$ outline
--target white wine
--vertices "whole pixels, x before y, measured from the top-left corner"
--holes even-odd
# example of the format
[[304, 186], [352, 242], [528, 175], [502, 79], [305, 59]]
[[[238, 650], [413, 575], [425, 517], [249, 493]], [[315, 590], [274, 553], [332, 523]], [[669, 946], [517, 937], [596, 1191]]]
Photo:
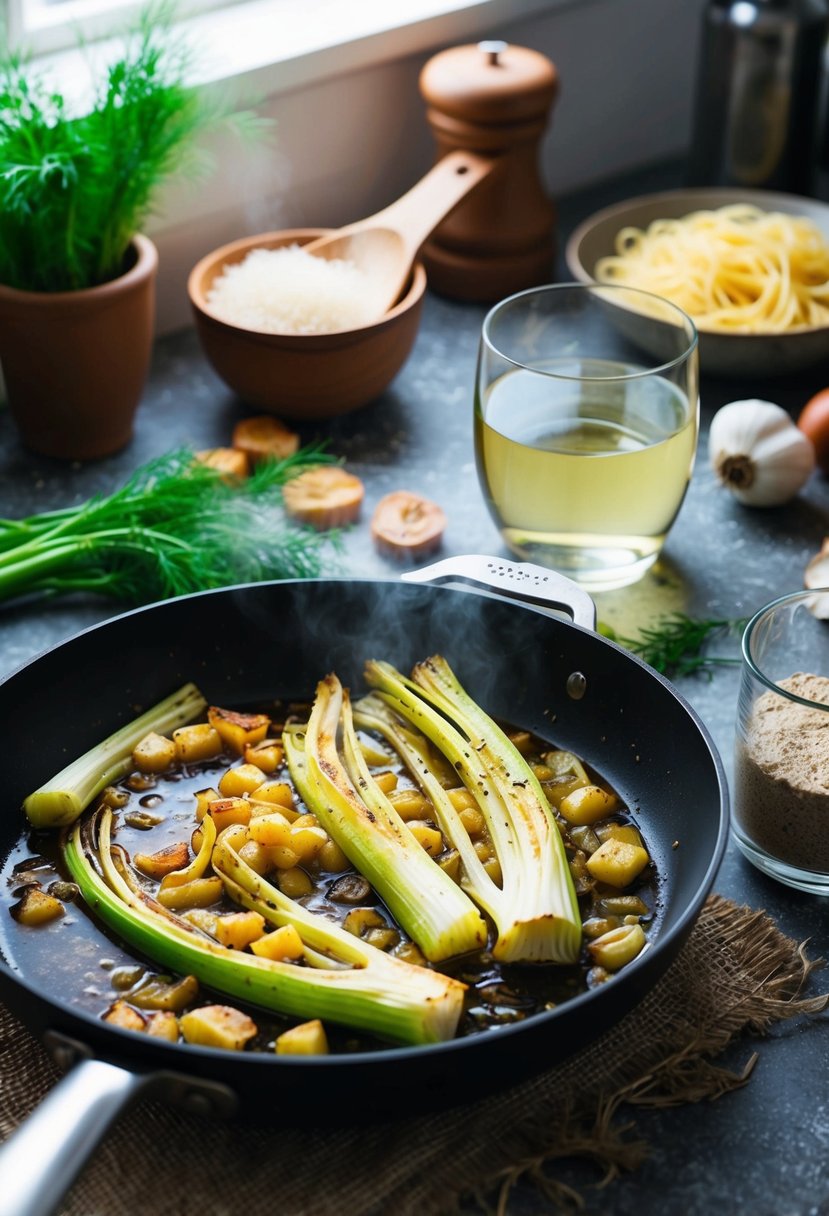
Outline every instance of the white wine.
[[511, 370], [493, 382], [475, 404], [475, 442], [478, 473], [491, 514], [510, 548], [523, 558], [554, 567], [596, 590], [625, 584], [639, 577], [655, 560], [683, 501], [693, 467], [697, 434], [697, 401], [690, 402], [681, 388], [657, 374], [646, 375], [631, 365], [583, 359], [570, 379], [565, 364]]

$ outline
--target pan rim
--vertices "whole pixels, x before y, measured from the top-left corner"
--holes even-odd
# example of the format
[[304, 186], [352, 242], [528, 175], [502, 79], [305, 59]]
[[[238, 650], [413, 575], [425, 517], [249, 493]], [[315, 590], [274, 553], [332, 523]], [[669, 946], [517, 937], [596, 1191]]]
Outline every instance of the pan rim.
[[[673, 924], [657, 937], [653, 944], [612, 979], [613, 990], [629, 992], [663, 955], [672, 958], [671, 947], [685, 940], [710, 893], [725, 853], [729, 836], [729, 791], [724, 765], [710, 732], [695, 710], [670, 680], [613, 640], [540, 607], [468, 587], [430, 585], [429, 594], [474, 595], [496, 599], [513, 607], [559, 621], [562, 625], [597, 640], [655, 679], [685, 712], [698, 733], [711, 760], [719, 796], [719, 814], [716, 838], [712, 842], [709, 861], [692, 897]], [[337, 1068], [364, 1069], [423, 1056], [479, 1050], [483, 1045], [506, 1039], [559, 1018], [590, 1009], [606, 990], [601, 986], [575, 995], [553, 1009], [542, 1011], [523, 1021], [436, 1043], [395, 1046], [332, 1055], [295, 1057], [264, 1053], [232, 1053], [234, 1066], [247, 1072], [252, 1068]], [[151, 1072], [166, 1066], [165, 1056], [181, 1062], [173, 1071], [187, 1072], [187, 1059], [201, 1059], [212, 1063], [227, 1062], [227, 1050], [155, 1039], [144, 1041], [133, 1032], [106, 1023], [81, 1007], [67, 1007], [29, 980], [0, 954], [0, 976], [3, 982], [19, 988], [53, 1012], [62, 1024], [69, 1017], [98, 1036], [102, 1031], [113, 1044], [125, 1044], [125, 1050], [111, 1053], [117, 1058], [131, 1059], [137, 1052], [146, 1057], [147, 1067], [140, 1070]], [[249, 592], [261, 588], [337, 583], [391, 585], [409, 588], [404, 594], [423, 594], [423, 586], [388, 577], [335, 575], [237, 584], [158, 601], [117, 613], [83, 628], [36, 653], [0, 678], [0, 688], [48, 655], [90, 634], [136, 616], [184, 601]]]

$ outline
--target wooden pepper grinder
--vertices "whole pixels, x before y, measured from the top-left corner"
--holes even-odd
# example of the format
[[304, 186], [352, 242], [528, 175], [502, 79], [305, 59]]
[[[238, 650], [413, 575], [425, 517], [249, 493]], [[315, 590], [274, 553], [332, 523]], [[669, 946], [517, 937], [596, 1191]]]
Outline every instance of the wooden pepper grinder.
[[428, 60], [420, 74], [420, 90], [428, 105], [427, 117], [437, 143], [437, 159], [458, 148], [499, 159], [494, 172], [442, 222], [421, 251], [430, 287], [444, 296], [469, 301], [492, 302], [520, 290], [551, 280], [555, 253], [555, 207], [544, 191], [538, 172], [538, 149], [559, 84], [554, 64], [541, 53], [498, 40], [448, 49]]

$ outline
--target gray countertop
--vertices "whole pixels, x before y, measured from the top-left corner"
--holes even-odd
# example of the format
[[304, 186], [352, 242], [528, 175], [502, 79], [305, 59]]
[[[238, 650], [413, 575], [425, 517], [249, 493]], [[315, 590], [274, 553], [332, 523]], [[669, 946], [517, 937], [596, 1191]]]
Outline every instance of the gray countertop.
[[[824, 1015], [819, 1025], [785, 1024], [760, 1047], [760, 1061], [749, 1085], [714, 1103], [640, 1116], [654, 1150], [641, 1171], [588, 1198], [589, 1212], [681, 1214], [724, 1212], [801, 1216], [829, 1212], [829, 1022]], [[508, 554], [485, 510], [476, 479], [472, 441], [472, 388], [479, 328], [486, 309], [427, 297], [420, 334], [409, 361], [385, 395], [370, 407], [331, 423], [300, 428], [303, 440], [322, 438], [366, 484], [365, 516], [345, 541], [344, 569], [355, 575], [393, 576], [397, 570], [373, 550], [367, 523], [376, 502], [390, 489], [416, 490], [441, 503], [449, 519], [443, 551]], [[817, 473], [794, 503], [768, 511], [743, 508], [717, 486], [705, 459], [707, 425], [714, 411], [729, 398], [759, 396], [779, 401], [795, 414], [813, 392], [829, 383], [829, 365], [793, 383], [702, 382], [703, 433], [691, 488], [658, 567], [634, 588], [598, 596], [599, 617], [627, 633], [659, 613], [679, 608], [694, 615], [730, 618], [748, 616], [769, 599], [801, 587], [805, 564], [829, 531], [829, 481]], [[209, 447], [227, 443], [234, 421], [252, 412], [227, 391], [202, 358], [194, 332], [188, 330], [159, 341], [132, 445], [116, 456], [93, 464], [68, 466], [24, 452], [6, 412], [0, 413], [0, 515], [15, 517], [76, 502], [117, 487], [138, 464], [177, 445]], [[829, 955], [826, 903], [782, 887], [755, 871], [730, 843], [715, 889], [739, 902], [767, 910], [786, 934], [809, 943], [811, 956]], [[76, 600], [0, 607], [0, 672], [8, 671], [80, 628], [114, 614], [109, 603]], [[691, 676], [676, 683], [712, 733], [730, 773], [738, 671], [724, 666], [709, 679]], [[659, 167], [560, 202], [561, 232], [608, 202], [674, 184], [674, 169]], [[514, 1210], [528, 1216], [546, 1209], [530, 1192], [518, 1192]], [[754, 1043], [735, 1046], [729, 1057], [738, 1066], [748, 1058]], [[736, 641], [722, 645], [736, 655]]]

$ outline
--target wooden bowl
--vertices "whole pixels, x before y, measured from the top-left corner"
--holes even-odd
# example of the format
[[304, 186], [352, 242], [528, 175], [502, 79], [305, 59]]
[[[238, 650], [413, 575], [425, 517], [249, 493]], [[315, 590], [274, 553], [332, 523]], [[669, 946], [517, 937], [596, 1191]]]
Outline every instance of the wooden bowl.
[[417, 336], [427, 275], [418, 262], [398, 303], [376, 323], [359, 328], [323, 334], [290, 335], [237, 326], [220, 318], [206, 300], [214, 280], [227, 265], [240, 262], [254, 248], [273, 249], [292, 244], [301, 245], [327, 233], [328, 229], [293, 229], [246, 237], [218, 248], [200, 260], [189, 274], [188, 291], [199, 340], [206, 358], [223, 381], [245, 401], [265, 411], [296, 420], [329, 418], [359, 409], [380, 395], [405, 363]]

